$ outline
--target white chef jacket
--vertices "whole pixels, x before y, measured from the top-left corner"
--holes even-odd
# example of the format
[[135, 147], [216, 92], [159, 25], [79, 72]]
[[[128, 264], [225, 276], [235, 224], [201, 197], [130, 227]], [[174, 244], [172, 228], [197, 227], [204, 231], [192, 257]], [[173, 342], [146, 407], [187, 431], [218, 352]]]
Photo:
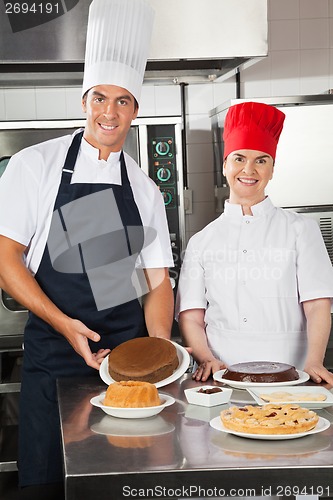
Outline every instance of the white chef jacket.
[[[12, 239], [28, 247], [26, 258], [26, 264], [33, 273], [37, 272], [47, 240], [55, 201], [61, 179], [62, 169], [69, 146], [76, 131], [73, 135], [69, 135], [47, 141], [27, 148], [12, 156], [0, 181], [0, 234]], [[135, 201], [138, 207], [144, 227], [156, 229], [157, 236], [153, 242], [142, 250], [137, 265], [144, 268], [173, 267], [173, 260], [163, 198], [155, 183], [145, 174], [131, 157], [124, 152], [128, 175]], [[83, 139], [82, 140], [71, 183], [106, 183], [121, 184], [120, 165], [120, 152], [112, 153], [106, 161], [98, 159], [99, 151]]]
[[215, 356], [229, 365], [239, 362], [258, 360], [277, 361], [292, 364], [301, 369], [304, 365], [307, 344], [306, 321], [301, 303], [308, 300], [333, 296], [333, 270], [317, 222], [302, 215], [275, 207], [268, 198], [251, 208], [253, 216], [242, 215], [242, 206], [226, 202], [223, 214], [190, 239], [186, 252], [180, 275], [176, 308], [176, 317], [183, 311], [195, 308], [205, 308], [206, 332], [209, 346]]

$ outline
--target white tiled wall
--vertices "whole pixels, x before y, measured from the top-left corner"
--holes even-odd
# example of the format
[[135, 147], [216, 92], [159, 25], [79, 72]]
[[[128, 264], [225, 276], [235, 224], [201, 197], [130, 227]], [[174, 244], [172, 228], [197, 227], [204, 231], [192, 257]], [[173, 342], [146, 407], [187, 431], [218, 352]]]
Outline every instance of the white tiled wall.
[[[268, 14], [269, 52], [268, 56], [240, 73], [240, 83], [241, 97], [247, 98], [324, 93], [333, 87], [333, 0], [268, 0]], [[189, 84], [185, 89], [187, 116], [187, 124], [188, 188], [193, 190], [193, 213], [186, 216], [186, 233], [188, 237], [199, 230], [218, 215], [215, 212], [214, 194], [213, 155], [209, 111], [218, 105], [236, 96], [235, 77], [225, 81], [202, 84]], [[80, 88], [30, 88], [28, 89], [0, 89], [0, 120], [73, 119], [84, 117], [80, 102]], [[143, 87], [139, 116], [169, 116], [181, 114], [181, 95], [179, 85], [154, 85], [148, 84]]]
[[4, 93], [5, 120], [24, 120], [35, 119], [36, 115], [36, 93], [34, 89], [6, 89]]
[[6, 117], [5, 116], [5, 93], [4, 89], [0, 89], [0, 120], [3, 121], [4, 121]]
[[268, 0], [268, 12], [269, 52], [268, 57], [241, 73], [241, 91], [242, 97], [257, 97], [314, 94], [326, 92], [332, 86], [332, 78], [333, 18], [333, 0]]
[[65, 91], [65, 113], [66, 119], [79, 119], [85, 117], [81, 107], [81, 88], [66, 88]]

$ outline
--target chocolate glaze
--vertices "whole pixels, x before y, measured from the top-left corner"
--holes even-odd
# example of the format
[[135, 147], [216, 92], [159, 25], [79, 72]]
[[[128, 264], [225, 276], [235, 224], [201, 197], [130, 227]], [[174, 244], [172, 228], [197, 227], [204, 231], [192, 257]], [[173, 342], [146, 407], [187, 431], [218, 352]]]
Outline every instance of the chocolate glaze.
[[249, 362], [239, 363], [229, 366], [222, 378], [229, 380], [245, 382], [257, 382], [266, 383], [290, 381], [299, 379], [299, 375], [294, 366], [288, 364], [276, 362], [255, 361]]
[[205, 389], [201, 388], [200, 390], [197, 391], [200, 393], [211, 394], [219, 392], [223, 392], [221, 388], [217, 387], [209, 389]]

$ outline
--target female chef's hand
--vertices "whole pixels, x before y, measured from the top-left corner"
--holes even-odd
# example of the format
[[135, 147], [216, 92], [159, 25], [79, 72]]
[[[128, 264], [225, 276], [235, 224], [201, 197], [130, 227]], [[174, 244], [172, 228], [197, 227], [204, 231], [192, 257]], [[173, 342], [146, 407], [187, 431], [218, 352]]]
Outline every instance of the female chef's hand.
[[100, 340], [100, 335], [86, 327], [81, 321], [69, 318], [68, 317], [63, 334], [67, 340], [78, 354], [83, 357], [87, 365], [99, 371], [100, 365], [104, 358], [110, 351], [109, 349], [101, 349], [96, 353], [92, 353], [87, 339], [97, 342]]
[[313, 364], [305, 366], [304, 371], [308, 373], [310, 376], [312, 381], [318, 383], [325, 382], [333, 386], [333, 374], [330, 372], [321, 364], [320, 363], [316, 364], [313, 363]]
[[197, 381], [206, 381], [211, 375], [220, 370], [226, 368], [226, 366], [223, 362], [219, 360], [214, 358], [213, 360], [208, 360], [200, 363], [200, 364], [192, 376], [193, 379]]

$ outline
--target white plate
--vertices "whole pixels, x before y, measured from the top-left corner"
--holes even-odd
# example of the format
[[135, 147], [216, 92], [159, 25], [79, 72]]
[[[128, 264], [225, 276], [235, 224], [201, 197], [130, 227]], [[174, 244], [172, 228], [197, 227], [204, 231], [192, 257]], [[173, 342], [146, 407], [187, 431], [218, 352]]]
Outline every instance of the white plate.
[[214, 418], [210, 421], [210, 425], [216, 430], [242, 437], [246, 438], [262, 440], [279, 440], [294, 439], [315, 434], [324, 431], [329, 428], [331, 424], [327, 419], [320, 417], [318, 422], [314, 429], [303, 433], [289, 434], [279, 435], [273, 434], [269, 435], [265, 435], [246, 433], [234, 431], [229, 429], [225, 428], [221, 420], [220, 416]]
[[299, 379], [297, 380], [281, 382], [262, 383], [235, 381], [224, 379], [223, 376], [225, 370], [221, 370], [214, 373], [213, 377], [215, 381], [221, 382], [230, 386], [234, 388], [241, 389], [256, 387], [278, 387], [298, 385], [303, 383], [309, 380], [309, 375], [305, 372], [298, 370], [297, 371], [299, 375]]
[[140, 425], [134, 420], [131, 421], [114, 417], [107, 415], [105, 415], [100, 422], [94, 424], [90, 427], [93, 432], [104, 435], [124, 437], [134, 437], [157, 436], [166, 434], [174, 431], [175, 427], [172, 423], [168, 422], [160, 415], [156, 415], [144, 420], [140, 421]]
[[156, 415], [162, 411], [166, 407], [171, 405], [175, 402], [174, 398], [168, 395], [164, 394], [160, 394], [160, 397], [163, 402], [163, 404], [157, 406], [140, 408], [122, 408], [106, 406], [102, 403], [104, 399], [106, 393], [104, 392], [99, 395], [92, 398], [90, 401], [92, 405], [100, 408], [109, 415], [120, 418], [136, 419], [150, 417]]
[[[157, 388], [162, 387], [171, 383], [179, 379], [186, 371], [190, 363], [190, 356], [187, 350], [177, 343], [172, 341], [171, 342], [175, 345], [179, 362], [178, 368], [169, 377], [154, 384]], [[110, 375], [108, 369], [108, 356], [101, 362], [99, 373], [101, 378], [105, 383], [109, 385], [115, 381]]]
[[281, 400], [272, 402], [275, 404], [283, 404], [294, 403], [299, 405], [303, 407], [314, 409], [319, 409], [333, 405], [333, 394], [325, 388], [317, 386], [306, 386], [301, 387], [290, 387], [286, 389], [276, 391], [266, 387], [249, 389], [248, 387], [247, 390], [258, 404], [261, 405], [267, 404], [268, 402], [261, 398], [260, 395], [269, 394], [276, 392], [286, 392], [292, 395], [304, 394], [305, 393], [314, 395], [321, 394], [326, 395], [326, 400], [322, 401], [308, 400], [297, 400], [291, 401]]

